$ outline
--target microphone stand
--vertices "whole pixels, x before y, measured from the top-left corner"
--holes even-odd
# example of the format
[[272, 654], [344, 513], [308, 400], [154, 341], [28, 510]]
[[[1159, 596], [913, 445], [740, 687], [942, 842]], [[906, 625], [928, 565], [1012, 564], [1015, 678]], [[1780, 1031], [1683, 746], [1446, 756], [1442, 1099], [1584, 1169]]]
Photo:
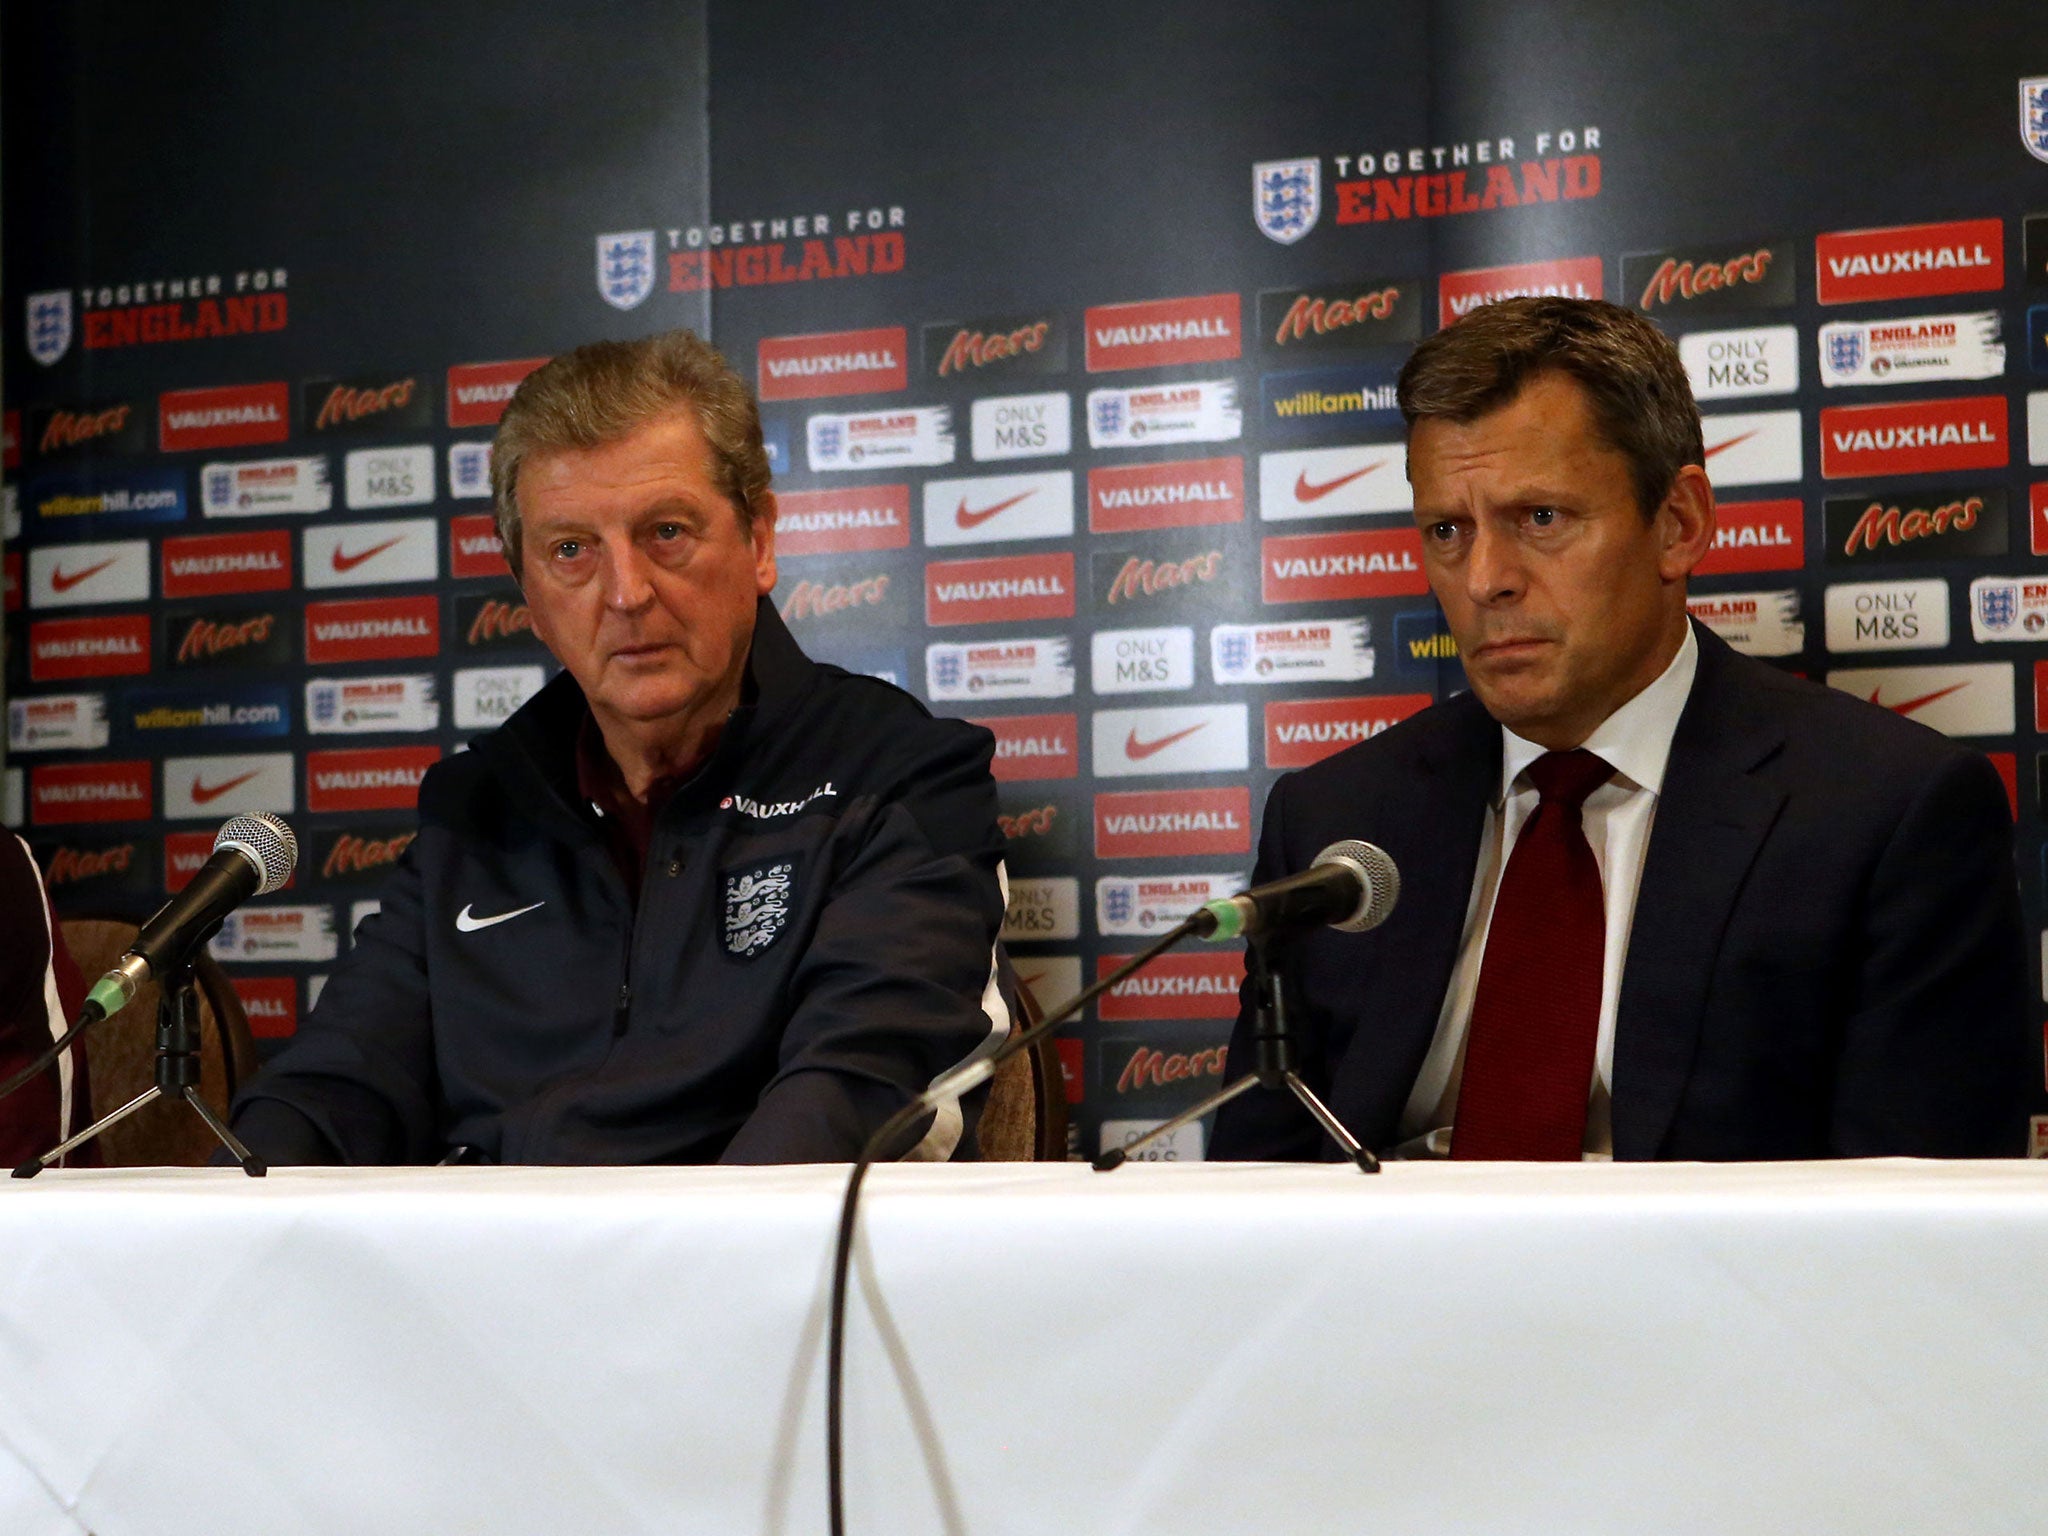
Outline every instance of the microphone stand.
[[14, 1179], [31, 1178], [65, 1157], [69, 1152], [160, 1097], [183, 1101], [197, 1113], [249, 1177], [265, 1176], [267, 1166], [241, 1143], [197, 1093], [201, 1077], [199, 1013], [192, 961], [186, 958], [167, 968], [159, 978], [160, 992], [153, 1085], [92, 1125], [65, 1140], [41, 1156], [29, 1159], [13, 1170]]
[[1289, 1021], [1281, 975], [1267, 951], [1267, 936], [1254, 934], [1247, 943], [1247, 974], [1253, 986], [1256, 1063], [1254, 1070], [1124, 1146], [1101, 1152], [1090, 1165], [1101, 1174], [1123, 1165], [1139, 1149], [1204, 1116], [1253, 1088], [1291, 1092], [1362, 1173], [1377, 1173], [1381, 1167], [1375, 1154], [1362, 1145], [1299, 1077], [1300, 1042]]

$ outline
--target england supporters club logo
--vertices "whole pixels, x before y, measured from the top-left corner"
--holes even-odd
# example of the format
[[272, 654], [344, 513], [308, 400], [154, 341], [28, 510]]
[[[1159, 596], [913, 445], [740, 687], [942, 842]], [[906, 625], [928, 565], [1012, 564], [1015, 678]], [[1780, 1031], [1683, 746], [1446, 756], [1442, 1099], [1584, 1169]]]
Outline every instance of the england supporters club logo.
[[2048, 163], [2048, 76], [2022, 79], [2019, 83], [2020, 134], [2026, 150], [2037, 159]]
[[1295, 243], [1313, 229], [1320, 214], [1320, 161], [1314, 158], [1254, 164], [1254, 218], [1262, 234], [1283, 245]]
[[753, 958], [774, 943], [788, 922], [794, 863], [786, 861], [724, 875], [724, 943], [727, 953], [738, 958]]
[[596, 238], [597, 283], [600, 294], [609, 305], [622, 310], [632, 309], [644, 301], [652, 291], [655, 278], [655, 238], [652, 230], [603, 234]]
[[33, 359], [44, 366], [53, 365], [69, 350], [73, 332], [72, 296], [69, 290], [56, 290], [29, 295], [26, 301], [28, 348]]

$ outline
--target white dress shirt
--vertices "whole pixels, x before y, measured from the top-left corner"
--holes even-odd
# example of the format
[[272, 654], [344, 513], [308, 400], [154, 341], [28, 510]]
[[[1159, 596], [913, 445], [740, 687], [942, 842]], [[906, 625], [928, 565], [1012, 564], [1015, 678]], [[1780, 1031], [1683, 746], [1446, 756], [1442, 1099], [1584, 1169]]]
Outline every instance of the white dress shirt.
[[[1679, 652], [1659, 677], [1603, 721], [1581, 745], [1613, 766], [1616, 774], [1584, 802], [1581, 823], [1603, 879], [1605, 924], [1600, 1015], [1585, 1142], [1587, 1157], [1611, 1156], [1611, 1084], [1616, 1013], [1637, 895], [1673, 735], [1693, 684], [1699, 648], [1688, 623]], [[1399, 1133], [1407, 1155], [1442, 1156], [1449, 1150], [1446, 1129], [1454, 1125], [1467, 1034], [1498, 886], [1509, 852], [1540, 798], [1524, 770], [1548, 750], [1502, 727], [1502, 786], [1489, 805], [1457, 960], [1430, 1049], [1402, 1115]]]

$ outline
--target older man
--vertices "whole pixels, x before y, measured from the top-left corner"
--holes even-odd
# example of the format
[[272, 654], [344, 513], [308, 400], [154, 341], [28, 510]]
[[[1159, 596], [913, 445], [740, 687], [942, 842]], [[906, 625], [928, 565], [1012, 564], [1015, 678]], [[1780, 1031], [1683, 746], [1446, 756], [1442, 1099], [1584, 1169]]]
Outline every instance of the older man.
[[[498, 526], [538, 634], [566, 669], [504, 726], [430, 772], [420, 790], [420, 833], [300, 1032], [237, 1101], [234, 1125], [255, 1150], [274, 1161], [421, 1162], [460, 1146], [500, 1162], [801, 1162], [851, 1159], [874, 1128], [939, 1075], [1007, 1033], [994, 944], [1005, 906], [989, 733], [930, 715], [903, 691], [805, 658], [766, 599], [775, 582], [774, 503], [754, 399], [713, 349], [686, 331], [635, 342], [590, 344], [553, 361], [527, 378], [503, 417], [492, 462]], [[936, 1118], [915, 1153], [943, 1159], [969, 1142], [959, 1110]]]
[[[1400, 907], [1376, 932], [1314, 934], [1289, 958], [1312, 1053], [1306, 1077], [1367, 1145], [1481, 1158], [1759, 1159], [1883, 1155], [2018, 1155], [2040, 1063], [2029, 1038], [2024, 951], [2006, 792], [1988, 760], [1899, 715], [1742, 657], [1686, 617], [1686, 579], [1712, 543], [1715, 521], [1697, 411], [1674, 347], [1643, 317], [1604, 303], [1539, 297], [1484, 307], [1420, 345], [1399, 380], [1425, 572], [1461, 651], [1471, 691], [1277, 784], [1268, 802], [1255, 880], [1302, 868], [1328, 843], [1350, 835], [1383, 843], [1404, 873]], [[1220, 1112], [1211, 1155], [1260, 1158], [1334, 1155], [1291, 1098], [1252, 1093]], [[1238, 1073], [1250, 1068], [1249, 1021], [1241, 1019], [1230, 1057]]]

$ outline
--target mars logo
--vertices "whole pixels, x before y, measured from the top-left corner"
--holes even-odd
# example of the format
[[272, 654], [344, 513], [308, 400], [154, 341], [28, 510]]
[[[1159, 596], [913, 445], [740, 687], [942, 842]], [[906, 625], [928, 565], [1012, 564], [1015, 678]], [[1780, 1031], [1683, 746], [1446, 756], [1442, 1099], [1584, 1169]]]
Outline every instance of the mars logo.
[[418, 786], [427, 771], [441, 758], [440, 748], [432, 746], [317, 751], [306, 755], [306, 808], [310, 812], [410, 809], [417, 803]]
[[1512, 297], [1550, 295], [1584, 298], [1603, 298], [1604, 264], [1600, 257], [1588, 256], [1442, 274], [1439, 280], [1439, 327], [1446, 326], [1479, 306]]
[[1239, 294], [1235, 292], [1194, 297], [1154, 300], [1092, 307], [1085, 314], [1086, 369], [1092, 373], [1233, 359], [1241, 355], [1241, 304]]
[[1074, 611], [1075, 558], [1071, 552], [931, 563], [926, 566], [926, 623], [932, 626], [1073, 617]]
[[159, 441], [163, 452], [248, 446], [285, 440], [289, 435], [289, 386], [281, 381], [257, 384], [165, 392], [159, 398]]
[[1219, 584], [1227, 586], [1228, 567], [1224, 551], [1214, 548], [1183, 556], [1129, 554], [1122, 551], [1101, 551], [1091, 555], [1091, 568], [1100, 606], [1113, 607], [1169, 597], [1201, 596], [1199, 590]]
[[2004, 285], [2004, 244], [2002, 219], [1985, 219], [1821, 234], [1816, 238], [1817, 298], [1822, 305], [1861, 303], [1996, 289]]
[[781, 605], [779, 613], [786, 622], [796, 623], [885, 606], [893, 580], [887, 573], [834, 583], [799, 580]]
[[511, 361], [455, 365], [447, 370], [447, 420], [449, 428], [462, 429], [496, 425], [517, 388], [526, 376], [546, 362], [546, 357]]
[[2008, 549], [2007, 496], [2000, 486], [1969, 488], [1947, 487], [1919, 498], [1853, 497], [1828, 499], [1824, 506], [1829, 563], [1859, 563], [1937, 559], [1961, 556], [2003, 555]]
[[286, 1038], [295, 1033], [297, 1021], [297, 982], [291, 977], [255, 977], [237, 973], [231, 976], [230, 981], [241, 1003], [253, 1036], [260, 1039]]
[[1820, 412], [1822, 476], [1829, 479], [1856, 478], [2002, 467], [2008, 463], [2007, 404], [2002, 396], [1982, 396], [1825, 408]]
[[431, 426], [433, 413], [428, 391], [419, 376], [346, 381], [327, 379], [306, 380], [302, 395], [306, 432], [321, 434], [349, 432], [359, 433], [423, 429]]
[[972, 722], [989, 730], [997, 737], [991, 773], [998, 782], [1075, 778], [1079, 770], [1077, 718], [1074, 714], [1048, 714], [1042, 715], [975, 718]]
[[1683, 315], [1727, 312], [1731, 310], [1790, 306], [1794, 300], [1792, 242], [1780, 241], [1736, 248], [1682, 249], [1623, 256], [1621, 289], [1646, 313], [1671, 308]]
[[922, 331], [924, 367], [933, 378], [943, 379], [965, 373], [1003, 375], [1060, 373], [1067, 369], [1067, 343], [1064, 329], [1049, 315], [985, 318], [967, 322], [926, 323]]
[[32, 414], [32, 435], [38, 457], [46, 459], [84, 452], [91, 453], [137, 454], [145, 451], [144, 414], [130, 402], [122, 402], [77, 408], [56, 407], [39, 409]]
[[36, 826], [98, 821], [148, 820], [154, 805], [152, 786], [153, 764], [145, 759], [115, 762], [40, 765], [29, 770], [29, 817]]
[[1422, 568], [1420, 535], [1415, 528], [1404, 528], [1268, 538], [1262, 541], [1262, 599], [1267, 603], [1327, 601], [1423, 594], [1429, 590]]
[[784, 491], [777, 496], [776, 551], [779, 558], [903, 548], [910, 544], [908, 485], [892, 484], [823, 491]]
[[348, 661], [384, 660], [436, 655], [440, 649], [439, 603], [431, 594], [412, 597], [308, 604], [305, 612], [306, 660], [315, 666]]
[[1713, 545], [1694, 571], [1697, 576], [1759, 571], [1799, 569], [1804, 563], [1804, 506], [1797, 498], [1744, 503], [1724, 503], [1716, 508], [1717, 527]]
[[1105, 467], [1088, 471], [1089, 527], [1094, 533], [1118, 533], [1173, 526], [1200, 526], [1244, 521], [1244, 469], [1242, 457], [1232, 456], [1161, 463]]
[[[1098, 1017], [1105, 1020], [1154, 1019], [1235, 1018], [1239, 1008], [1239, 988], [1243, 973], [1242, 956], [1230, 951], [1162, 955], [1144, 970], [1102, 995], [1097, 1003]], [[1097, 957], [1098, 980], [1133, 958], [1124, 954], [1105, 954]]]
[[315, 846], [313, 861], [317, 867], [319, 880], [335, 882], [363, 881], [377, 878], [394, 865], [416, 837], [415, 830], [396, 828], [369, 830], [359, 828], [327, 835], [323, 842]]
[[144, 869], [145, 858], [141, 845], [132, 840], [107, 843], [85, 844], [68, 840], [52, 844], [39, 844], [35, 850], [43, 866], [45, 883], [52, 889], [75, 889], [80, 886], [95, 884], [106, 886], [147, 883], [148, 876]]
[[1307, 766], [1337, 751], [1368, 739], [1434, 703], [1427, 693], [1390, 696], [1286, 700], [1265, 705], [1265, 755], [1268, 768], [1289, 769]]
[[278, 530], [265, 532], [165, 538], [161, 551], [163, 595], [170, 599], [248, 592], [284, 590], [291, 586], [291, 539], [288, 531]]
[[907, 386], [907, 331], [902, 326], [867, 330], [765, 338], [757, 344], [759, 397], [766, 401], [863, 394], [899, 390]]
[[176, 670], [228, 668], [274, 668], [289, 665], [295, 659], [290, 626], [276, 610], [198, 610], [187, 608], [168, 611], [165, 616], [165, 651], [169, 667]]
[[1011, 814], [1001, 814], [997, 817], [999, 830], [1007, 842], [1015, 843], [1048, 837], [1058, 823], [1059, 807], [1051, 802]]
[[[1179, 1083], [1221, 1078], [1225, 1070], [1228, 1050], [1227, 1043], [1188, 1051], [1163, 1051], [1147, 1044], [1121, 1043], [1121, 1047], [1105, 1042], [1105, 1051], [1128, 1052], [1111, 1090], [1114, 1095], [1142, 1094], [1173, 1087]], [[1216, 1085], [1204, 1082], [1205, 1089]]]
[[85, 619], [42, 620], [28, 626], [28, 666], [30, 680], [38, 683], [93, 677], [147, 674], [151, 668], [151, 632], [148, 614], [132, 614]]
[[466, 650], [489, 650], [515, 647], [530, 648], [541, 643], [533, 632], [530, 607], [521, 600], [485, 596], [457, 600], [456, 613], [461, 646]]
[[449, 525], [449, 573], [454, 578], [503, 577], [509, 569], [494, 517], [486, 514], [471, 514], [451, 518]]
[[1341, 353], [1412, 342], [1420, 337], [1422, 283], [1418, 278], [1372, 279], [1352, 284], [1262, 290], [1257, 299], [1258, 327], [1265, 350], [1280, 353]]

